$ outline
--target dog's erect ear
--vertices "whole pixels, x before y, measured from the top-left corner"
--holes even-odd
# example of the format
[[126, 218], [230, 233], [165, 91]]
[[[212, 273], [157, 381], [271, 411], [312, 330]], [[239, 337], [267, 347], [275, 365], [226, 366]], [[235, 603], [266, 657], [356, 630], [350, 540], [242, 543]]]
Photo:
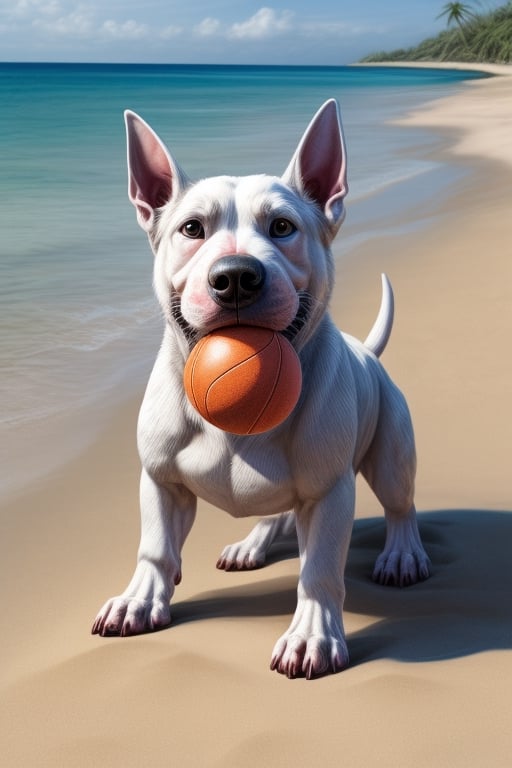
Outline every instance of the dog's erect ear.
[[334, 235], [343, 221], [345, 211], [343, 201], [348, 191], [346, 176], [346, 156], [340, 114], [337, 102], [332, 98], [324, 104], [314, 117], [305, 132], [283, 176], [283, 181], [296, 190], [318, 203], [326, 215]]
[[127, 153], [129, 184], [128, 192], [130, 200], [137, 209], [137, 218], [140, 225], [146, 232], [150, 232], [153, 226], [155, 210], [177, 195], [187, 182], [185, 175], [171, 157], [161, 140], [145, 121], [132, 111], [126, 110], [125, 115], [127, 138]]

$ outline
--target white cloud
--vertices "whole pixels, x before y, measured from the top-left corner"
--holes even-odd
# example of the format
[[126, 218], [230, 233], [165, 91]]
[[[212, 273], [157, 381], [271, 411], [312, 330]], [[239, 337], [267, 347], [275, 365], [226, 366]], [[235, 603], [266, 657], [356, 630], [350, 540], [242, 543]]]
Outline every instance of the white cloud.
[[291, 30], [293, 14], [291, 11], [284, 10], [280, 12], [268, 7], [263, 7], [247, 20], [224, 26], [218, 18], [205, 17], [194, 29], [194, 33], [200, 37], [212, 37], [216, 36], [234, 40], [260, 40], [267, 39]]
[[272, 37], [289, 31], [292, 27], [293, 12], [285, 10], [278, 12], [271, 8], [267, 7], [263, 7], [246, 21], [232, 24], [228, 31], [228, 36], [237, 39], [245, 39], [260, 40], [265, 38]]
[[142, 40], [148, 36], [150, 31], [148, 26], [130, 19], [123, 21], [118, 21], [111, 19], [101, 21], [96, 18], [94, 8], [89, 5], [79, 4], [64, 14], [58, 0], [18, 0], [18, 10], [24, 12], [31, 7], [33, 17], [31, 23], [32, 28], [53, 37], [65, 37], [69, 39], [94, 39], [98, 37], [109, 40], [122, 41]]
[[9, 15], [17, 17], [33, 17], [36, 13], [37, 15], [50, 16], [55, 15], [62, 12], [62, 8], [59, 0], [15, 0], [17, 1], [11, 4], [8, 10]]
[[170, 25], [160, 30], [159, 36], [161, 39], [166, 40], [176, 37], [182, 34], [184, 30], [183, 27], [175, 25]]
[[[372, 40], [383, 31], [382, 19], [376, 18], [369, 22], [365, 16], [349, 17], [331, 6], [326, 10], [327, 0], [317, 0], [304, 12], [283, 0], [289, 7], [242, 3], [229, 0], [218, 5], [213, 16], [206, 15], [211, 7], [202, 0], [188, 0], [181, 4], [160, 0], [153, 0], [151, 16], [137, 0], [0, 0], [0, 37], [5, 56], [30, 60], [36, 56], [92, 60], [167, 60], [170, 54], [170, 40], [173, 60], [184, 61], [254, 62], [262, 59], [274, 63], [298, 62], [338, 62], [341, 49], [345, 58], [352, 60], [366, 51], [352, 52], [366, 36]], [[251, 5], [257, 12], [245, 15], [243, 9]], [[270, 3], [275, 0], [259, 0]], [[347, 44], [352, 46], [348, 53]]]
[[119, 40], [135, 40], [144, 38], [148, 35], [149, 29], [146, 24], [141, 24], [133, 20], [129, 20], [122, 22], [118, 22], [111, 19], [104, 21], [100, 28], [100, 33], [104, 36]]
[[34, 28], [48, 32], [53, 35], [69, 37], [78, 37], [82, 38], [90, 36], [94, 29], [94, 27], [91, 11], [85, 6], [78, 5], [71, 13], [60, 16], [50, 16], [46, 18], [37, 18], [33, 20], [32, 25]]
[[[214, 44], [222, 40], [229, 41], [231, 49], [246, 42], [263, 43], [278, 36], [286, 36], [318, 38], [333, 37], [337, 34], [348, 33], [341, 22], [330, 23], [300, 20], [291, 10], [280, 10], [267, 6], [262, 7], [248, 18], [237, 21], [207, 16], [194, 26], [187, 26], [180, 21], [159, 27], [150, 23], [144, 17], [138, 18], [130, 0], [123, 7], [128, 18], [114, 14], [110, 2], [75, 0], [13, 0], [4, 6], [0, 0], [0, 19], [4, 22], [0, 27], [4, 37], [9, 35], [9, 26], [12, 21], [13, 33], [19, 35], [23, 28], [31, 27], [37, 36], [39, 45], [58, 37], [84, 41], [90, 40], [92, 45], [106, 41], [117, 43], [143, 41], [150, 39], [163, 45], [165, 41], [183, 36], [188, 27], [191, 45], [192, 38]], [[110, 7], [108, 15], [103, 10]]]
[[216, 35], [220, 32], [222, 27], [221, 23], [218, 19], [207, 17], [200, 22], [195, 28], [194, 30], [198, 35], [202, 37], [206, 37]]

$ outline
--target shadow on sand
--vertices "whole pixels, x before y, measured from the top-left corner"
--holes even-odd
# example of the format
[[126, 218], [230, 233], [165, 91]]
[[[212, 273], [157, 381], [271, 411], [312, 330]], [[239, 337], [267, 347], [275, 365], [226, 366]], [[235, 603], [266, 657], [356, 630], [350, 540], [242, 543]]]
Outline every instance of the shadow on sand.
[[[420, 513], [419, 521], [423, 542], [432, 561], [433, 573], [428, 581], [403, 589], [375, 585], [371, 579], [373, 564], [383, 545], [385, 529], [382, 517], [355, 521], [346, 576], [347, 596], [344, 611], [376, 617], [374, 622], [363, 630], [349, 635], [348, 640], [352, 666], [374, 659], [387, 658], [409, 662], [448, 659], [485, 651], [512, 648], [512, 566], [510, 553], [512, 541], [512, 512], [450, 510]], [[201, 594], [195, 599], [173, 605], [173, 625], [219, 617], [292, 615], [296, 599], [296, 578], [282, 577]], [[270, 563], [297, 555], [289, 545], [273, 552]]]

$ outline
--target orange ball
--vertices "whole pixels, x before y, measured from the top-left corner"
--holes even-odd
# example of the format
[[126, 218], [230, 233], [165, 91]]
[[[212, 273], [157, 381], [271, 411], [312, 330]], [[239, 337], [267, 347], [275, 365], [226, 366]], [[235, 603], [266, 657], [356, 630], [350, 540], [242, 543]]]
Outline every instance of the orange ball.
[[218, 329], [201, 339], [195, 346], [186, 362], [184, 372], [184, 387], [190, 402], [206, 420], [225, 431], [241, 435], [258, 434], [271, 429], [284, 421], [294, 408], [299, 398], [302, 384], [302, 375], [300, 361], [293, 347], [283, 335], [270, 329], [250, 326], [231, 326]]

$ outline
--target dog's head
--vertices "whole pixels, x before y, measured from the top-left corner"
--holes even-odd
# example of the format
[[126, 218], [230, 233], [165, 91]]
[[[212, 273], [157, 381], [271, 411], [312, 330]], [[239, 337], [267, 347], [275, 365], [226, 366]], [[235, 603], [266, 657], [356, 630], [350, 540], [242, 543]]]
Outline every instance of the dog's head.
[[180, 327], [189, 345], [215, 328], [238, 324], [263, 326], [285, 333], [299, 349], [311, 336], [326, 309], [332, 287], [333, 269], [330, 244], [344, 218], [344, 198], [347, 192], [345, 150], [337, 103], [331, 99], [318, 111], [305, 132], [282, 178], [260, 175], [241, 177], [219, 176], [191, 183], [153, 130], [133, 112], [126, 112], [130, 200], [136, 207], [139, 224], [148, 234], [155, 257], [155, 289], [168, 321]]

